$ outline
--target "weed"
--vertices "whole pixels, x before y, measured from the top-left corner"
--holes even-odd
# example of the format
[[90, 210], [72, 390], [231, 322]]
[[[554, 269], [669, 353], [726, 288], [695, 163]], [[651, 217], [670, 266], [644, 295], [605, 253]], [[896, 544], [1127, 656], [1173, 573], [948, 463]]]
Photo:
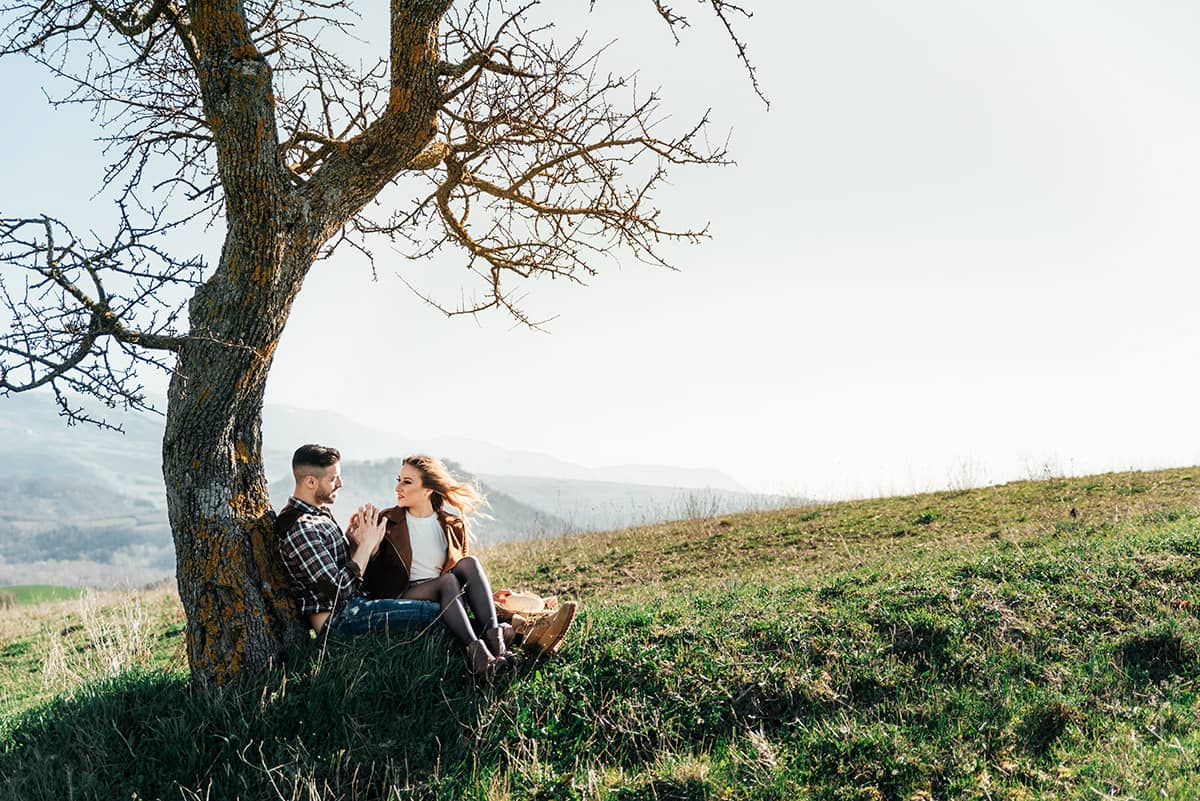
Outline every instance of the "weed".
[[1035, 756], [1043, 757], [1066, 730], [1067, 726], [1080, 718], [1079, 713], [1061, 698], [1048, 698], [1031, 704], [1023, 716], [1017, 728], [1017, 736], [1021, 745]]

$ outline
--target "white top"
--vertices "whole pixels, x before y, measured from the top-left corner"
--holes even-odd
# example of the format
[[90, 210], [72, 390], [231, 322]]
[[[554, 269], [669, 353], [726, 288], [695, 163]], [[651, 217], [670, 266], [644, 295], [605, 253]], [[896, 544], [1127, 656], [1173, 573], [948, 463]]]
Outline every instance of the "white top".
[[416, 517], [406, 510], [406, 521], [412, 549], [412, 563], [410, 569], [410, 581], [416, 581], [436, 578], [440, 576], [447, 557], [448, 547], [447, 539], [436, 513], [428, 517]]

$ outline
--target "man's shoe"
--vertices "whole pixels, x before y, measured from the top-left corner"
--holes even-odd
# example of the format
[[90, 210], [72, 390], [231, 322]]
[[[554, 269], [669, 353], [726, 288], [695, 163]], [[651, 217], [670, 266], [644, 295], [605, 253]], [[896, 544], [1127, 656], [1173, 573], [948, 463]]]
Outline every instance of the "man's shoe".
[[546, 657], [551, 656], [557, 652], [573, 621], [578, 607], [575, 602], [568, 601], [560, 604], [558, 609], [552, 613], [541, 616], [534, 620], [525, 636], [524, 647], [536, 655]]

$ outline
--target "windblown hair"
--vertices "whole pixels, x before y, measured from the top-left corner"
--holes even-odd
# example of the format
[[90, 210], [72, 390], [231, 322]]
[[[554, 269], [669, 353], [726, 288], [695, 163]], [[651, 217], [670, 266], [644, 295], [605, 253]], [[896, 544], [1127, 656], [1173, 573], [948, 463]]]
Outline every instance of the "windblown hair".
[[303, 474], [322, 470], [340, 461], [340, 452], [335, 448], [314, 444], [306, 444], [297, 449], [294, 453], [292, 460], [293, 473], [298, 477]]
[[441, 511], [444, 503], [455, 508], [464, 517], [480, 509], [486, 502], [484, 496], [470, 483], [457, 481], [438, 458], [427, 455], [412, 455], [403, 459], [403, 464], [411, 466], [420, 472], [423, 486], [433, 490], [430, 499], [435, 510]]

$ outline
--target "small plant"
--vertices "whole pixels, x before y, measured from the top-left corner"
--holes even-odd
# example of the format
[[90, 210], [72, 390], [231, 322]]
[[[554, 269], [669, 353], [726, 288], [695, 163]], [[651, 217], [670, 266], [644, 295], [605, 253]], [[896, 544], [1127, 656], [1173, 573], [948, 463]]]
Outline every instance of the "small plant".
[[927, 526], [938, 520], [942, 519], [944, 515], [942, 511], [935, 506], [926, 510], [913, 520], [913, 525], [922, 526]]

